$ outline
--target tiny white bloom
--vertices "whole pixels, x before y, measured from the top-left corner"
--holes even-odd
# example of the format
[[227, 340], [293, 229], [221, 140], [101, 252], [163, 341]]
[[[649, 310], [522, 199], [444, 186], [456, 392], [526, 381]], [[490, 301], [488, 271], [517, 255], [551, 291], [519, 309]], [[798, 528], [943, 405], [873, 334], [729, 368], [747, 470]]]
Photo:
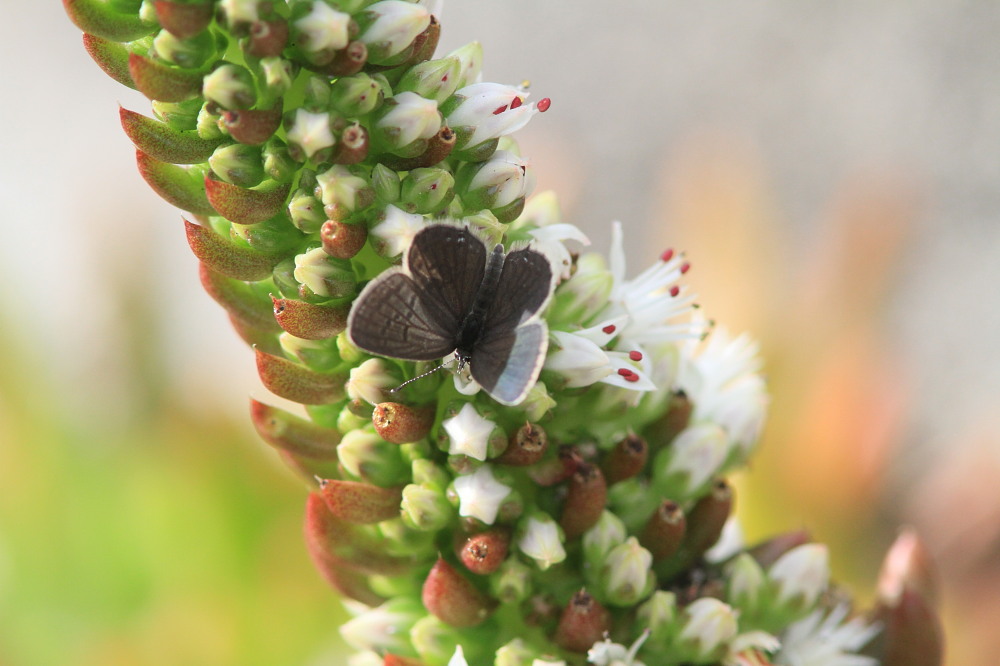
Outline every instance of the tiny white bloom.
[[709, 656], [720, 647], [729, 643], [738, 633], [737, 612], [725, 603], [713, 598], [706, 597], [697, 599], [684, 609], [687, 619], [678, 637], [679, 641], [686, 643], [700, 657]]
[[385, 401], [384, 391], [395, 387], [398, 381], [393, 375], [388, 372], [385, 362], [380, 359], [373, 358], [365, 361], [350, 371], [349, 378], [346, 387], [348, 395], [352, 400], [360, 399], [374, 405]]
[[287, 133], [288, 142], [296, 144], [302, 149], [306, 157], [311, 157], [320, 150], [333, 146], [336, 140], [330, 127], [330, 117], [326, 112], [314, 113], [301, 109], [296, 109], [291, 129]]
[[374, 22], [359, 36], [360, 40], [370, 47], [383, 44], [387, 46], [386, 57], [395, 55], [411, 44], [430, 24], [431, 12], [424, 6], [402, 0], [382, 0], [366, 7], [363, 11], [377, 16]]
[[381, 652], [392, 652], [409, 649], [409, 629], [423, 613], [422, 605], [418, 601], [404, 598], [397, 598], [386, 602], [379, 606], [362, 612], [340, 626], [340, 634], [348, 644], [359, 650], [369, 650]]
[[305, 285], [319, 296], [330, 296], [328, 285], [326, 280], [338, 273], [339, 269], [329, 262], [329, 256], [321, 246], [295, 256], [294, 263], [293, 277], [300, 283]]
[[726, 434], [719, 426], [713, 423], [704, 423], [688, 426], [674, 439], [669, 448], [665, 449], [663, 455], [669, 460], [662, 470], [656, 470], [665, 477], [687, 476], [683, 484], [687, 490], [695, 489], [706, 483], [717, 473], [724, 463], [729, 449]]
[[535, 183], [534, 170], [527, 159], [508, 151], [498, 150], [480, 167], [468, 185], [468, 190], [487, 189], [494, 194], [490, 208], [497, 208], [509, 204], [531, 192]]
[[559, 528], [551, 518], [540, 519], [535, 517], [528, 518], [518, 544], [519, 549], [526, 555], [535, 560], [541, 570], [546, 570], [552, 565], [564, 561], [566, 554], [559, 533]]
[[364, 179], [353, 174], [345, 165], [335, 165], [315, 176], [321, 191], [321, 199], [324, 205], [335, 205], [343, 207], [347, 211], [355, 211], [357, 207], [357, 193], [368, 186], [368, 182]]
[[492, 82], [483, 82], [470, 85], [456, 91], [456, 95], [465, 98], [446, 119], [451, 128], [471, 127], [475, 129], [462, 147], [474, 147], [486, 141], [510, 134], [524, 127], [534, 114], [538, 112], [534, 104], [524, 104], [530, 93], [521, 88]]
[[422, 215], [407, 213], [392, 205], [386, 206], [383, 220], [370, 229], [370, 233], [380, 245], [380, 252], [387, 257], [393, 257], [402, 254], [412, 243], [413, 238], [417, 232], [427, 225], [427, 220]]
[[336, 10], [324, 2], [313, 2], [309, 12], [294, 22], [294, 26], [305, 38], [305, 47], [312, 51], [331, 50], [340, 50], [347, 46], [349, 40], [348, 29], [351, 19], [350, 15]]
[[608, 345], [627, 318], [623, 315], [588, 328], [572, 332], [554, 331], [550, 332], [559, 348], [548, 353], [544, 367], [567, 377], [567, 387], [581, 387], [600, 382], [635, 391], [649, 391], [656, 388], [648, 377], [648, 358], [640, 351], [609, 351], [603, 348]]
[[529, 232], [535, 240], [533, 247], [544, 254], [549, 259], [558, 278], [564, 280], [569, 278], [572, 265], [572, 255], [566, 245], [566, 241], [573, 241], [585, 245], [590, 245], [590, 240], [582, 231], [572, 224], [564, 223], [559, 223], [542, 226]]
[[811, 607], [828, 586], [830, 573], [828, 549], [824, 544], [808, 543], [799, 546], [785, 553], [772, 564], [768, 571], [768, 578], [777, 585], [777, 602], [786, 604], [792, 602], [800, 604], [805, 608]]
[[443, 426], [450, 439], [449, 454], [454, 455], [465, 455], [480, 461], [486, 460], [489, 439], [496, 426], [493, 422], [481, 416], [471, 403], [465, 403], [457, 415], [444, 421]]
[[377, 122], [377, 127], [398, 130], [398, 136], [395, 140], [399, 146], [406, 146], [419, 139], [429, 139], [439, 132], [441, 128], [441, 117], [438, 110], [436, 101], [422, 97], [414, 92], [407, 91], [396, 94], [392, 99], [397, 103]]
[[490, 465], [483, 465], [472, 474], [462, 475], [455, 479], [454, 484], [455, 491], [459, 498], [459, 515], [465, 517], [473, 517], [488, 525], [493, 524], [503, 501], [510, 492], [510, 488], [495, 479]]
[[612, 642], [607, 636], [601, 641], [594, 644], [587, 653], [588, 662], [600, 666], [645, 666], [643, 662], [635, 658], [642, 645], [650, 635], [650, 630], [646, 628], [629, 649], [623, 645]]
[[781, 642], [774, 636], [764, 631], [748, 631], [737, 636], [730, 642], [729, 651], [723, 662], [724, 666], [752, 666], [758, 664], [765, 666], [771, 663], [761, 656], [761, 652], [774, 652], [781, 646]]
[[781, 651], [776, 655], [774, 663], [783, 666], [877, 666], [879, 662], [875, 658], [853, 654], [868, 644], [881, 628], [879, 624], [868, 624], [860, 616], [844, 622], [848, 612], [848, 605], [842, 604], [827, 612], [819, 608], [802, 620], [790, 625], [783, 633]]
[[721, 535], [714, 545], [705, 553], [705, 559], [711, 563], [720, 563], [739, 553], [744, 549], [745, 543], [743, 532], [739, 519], [735, 516], [731, 516], [724, 525]]

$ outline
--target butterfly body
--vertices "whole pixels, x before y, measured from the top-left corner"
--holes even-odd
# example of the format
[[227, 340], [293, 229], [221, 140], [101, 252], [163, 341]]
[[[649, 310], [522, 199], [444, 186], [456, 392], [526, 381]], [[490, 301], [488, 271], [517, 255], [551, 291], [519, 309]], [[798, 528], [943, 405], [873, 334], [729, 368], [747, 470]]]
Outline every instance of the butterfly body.
[[539, 314], [551, 296], [553, 275], [550, 264], [542, 254], [526, 246], [506, 254], [500, 244], [487, 254], [485, 242], [469, 229], [448, 224], [433, 224], [417, 232], [400, 268], [390, 269], [368, 284], [353, 305], [348, 321], [348, 334], [356, 346], [373, 354], [415, 361], [436, 360], [454, 352], [461, 368], [468, 364], [474, 379], [497, 401], [510, 405], [520, 402], [538, 377], [547, 347], [547, 327]]

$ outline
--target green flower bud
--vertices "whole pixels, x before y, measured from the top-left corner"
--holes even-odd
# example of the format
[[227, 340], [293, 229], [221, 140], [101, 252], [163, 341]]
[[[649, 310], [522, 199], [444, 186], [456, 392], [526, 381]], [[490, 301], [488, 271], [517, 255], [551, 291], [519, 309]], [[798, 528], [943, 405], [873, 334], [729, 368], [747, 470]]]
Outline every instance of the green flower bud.
[[341, 298], [353, 295], [356, 290], [353, 271], [348, 261], [333, 258], [326, 254], [321, 247], [308, 251], [295, 257], [294, 279], [308, 289], [310, 294], [328, 298]]
[[478, 81], [480, 76], [483, 59], [482, 45], [477, 41], [473, 41], [451, 52], [446, 58], [456, 58], [460, 64], [459, 75], [456, 77], [457, 81], [457, 88], [462, 88]]
[[260, 147], [236, 143], [218, 147], [208, 161], [212, 170], [218, 177], [226, 182], [243, 187], [249, 188], [261, 183], [265, 176]]
[[202, 94], [207, 100], [212, 101], [225, 109], [251, 109], [257, 101], [257, 96], [252, 74], [246, 68], [227, 63], [218, 67], [204, 78], [202, 86]]
[[362, 30], [358, 38], [368, 47], [369, 61], [375, 64], [389, 64], [393, 57], [403, 53], [430, 24], [431, 16], [425, 7], [400, 0], [383, 0], [371, 5], [354, 16]]
[[303, 189], [298, 189], [293, 194], [288, 205], [288, 210], [292, 223], [301, 231], [308, 234], [316, 233], [327, 219], [324, 212], [322, 203], [309, 192]]
[[560, 284], [555, 293], [548, 317], [549, 321], [555, 325], [588, 322], [605, 307], [613, 285], [613, 279], [602, 256], [596, 253], [588, 253], [581, 256], [576, 263], [576, 269], [570, 279]]
[[496, 652], [494, 666], [519, 666], [532, 665], [541, 661], [536, 659], [540, 656], [539, 651], [529, 648], [522, 639], [517, 638], [500, 647]]
[[399, 174], [393, 170], [380, 163], [375, 166], [372, 172], [371, 178], [371, 182], [376, 194], [377, 199], [382, 203], [396, 203], [399, 199], [401, 195], [401, 182]]
[[262, 152], [264, 170], [268, 177], [277, 182], [283, 184], [291, 182], [294, 177], [298, 165], [291, 157], [287, 145], [284, 141], [276, 137], [271, 137], [264, 146]]
[[518, 604], [529, 598], [533, 590], [532, 584], [533, 576], [532, 570], [529, 566], [518, 559], [508, 557], [494, 575], [490, 577], [490, 587], [492, 595], [505, 604]]
[[208, 101], [200, 109], [197, 118], [196, 127], [198, 135], [204, 139], [214, 139], [227, 137], [220, 125], [221, 121], [221, 115], [217, 106]]
[[656, 576], [651, 569], [652, 561], [652, 554], [640, 545], [636, 537], [629, 537], [626, 541], [615, 546], [608, 554], [600, 571], [600, 587], [607, 604], [624, 607], [634, 605], [649, 595], [656, 586]]
[[177, 130], [193, 130], [197, 128], [199, 115], [203, 106], [204, 101], [198, 97], [181, 102], [172, 102], [152, 101], [152, 108], [156, 116], [172, 127]]
[[697, 663], [710, 663], [720, 660], [725, 656], [729, 643], [738, 634], [737, 614], [731, 607], [714, 598], [700, 598], [685, 607], [681, 614], [681, 628], [675, 643], [675, 654], [679, 661], [691, 661]]
[[372, 432], [364, 430], [353, 430], [345, 434], [337, 448], [338, 457], [345, 469], [356, 478], [365, 480], [375, 485], [385, 487], [405, 483], [408, 473], [408, 466], [403, 462], [398, 446], [387, 443]]
[[729, 604], [741, 611], [741, 622], [753, 621], [760, 609], [765, 585], [765, 575], [763, 570], [753, 557], [747, 553], [741, 553], [727, 567], [726, 590], [726, 599]]
[[456, 190], [459, 194], [466, 209], [473, 210], [488, 208], [500, 217], [498, 210], [515, 203], [522, 205], [525, 197], [534, 188], [534, 174], [525, 160], [507, 151], [497, 151], [488, 161], [481, 163], [465, 163], [456, 174]]
[[417, 621], [409, 632], [410, 640], [423, 663], [447, 664], [464, 636], [459, 631], [432, 615], [428, 615]]
[[334, 110], [348, 118], [356, 118], [370, 113], [376, 109], [383, 103], [388, 86], [384, 82], [384, 78], [380, 80], [366, 73], [360, 73], [352, 76], [341, 77], [334, 81], [329, 88], [330, 94], [330, 104]]
[[728, 439], [721, 427], [713, 423], [703, 423], [687, 427], [668, 447], [660, 451], [656, 456], [653, 463], [653, 486], [659, 495], [680, 502], [696, 497], [703, 493], [723, 464], [729, 451]]
[[442, 529], [454, 518], [454, 510], [448, 502], [443, 491], [432, 488], [425, 485], [409, 484], [403, 490], [403, 497], [401, 505], [404, 520], [416, 530], [434, 531]]
[[458, 88], [463, 64], [461, 60], [453, 55], [444, 58], [420, 63], [408, 69], [401, 80], [394, 88], [396, 92], [411, 91], [425, 98], [433, 100], [440, 104], [450, 97]]
[[339, 413], [336, 422], [336, 428], [341, 432], [348, 432], [361, 429], [368, 423], [369, 419], [355, 413], [349, 406], [345, 406]]
[[454, 178], [451, 173], [444, 169], [435, 167], [416, 169], [410, 171], [402, 182], [401, 194], [399, 206], [408, 212], [425, 214], [445, 209], [454, 196]]
[[326, 64], [332, 60], [336, 52], [346, 47], [349, 41], [349, 28], [351, 16], [334, 8], [321, 0], [297, 0], [292, 5], [289, 19], [290, 41], [295, 46], [295, 50], [308, 62], [319, 65]]
[[609, 511], [604, 511], [597, 523], [584, 534], [582, 541], [584, 559], [588, 566], [588, 570], [595, 572], [603, 565], [607, 556], [611, 549], [624, 542], [628, 535], [625, 525], [615, 514]]
[[296, 66], [291, 62], [280, 57], [268, 57], [262, 59], [258, 64], [262, 77], [264, 91], [269, 99], [273, 99], [283, 96], [291, 87], [297, 72]]
[[188, 69], [198, 69], [210, 61], [216, 54], [216, 46], [215, 39], [209, 31], [204, 31], [193, 37], [186, 39], [180, 39], [166, 30], [161, 30], [153, 41], [153, 49], [158, 57], [177, 66]]
[[286, 332], [279, 335], [278, 339], [282, 349], [287, 355], [299, 359], [304, 365], [318, 372], [329, 372], [336, 368], [341, 362], [334, 345], [329, 340], [309, 340], [295, 337]]
[[637, 616], [638, 624], [648, 629], [651, 633], [645, 647], [653, 654], [666, 654], [678, 630], [677, 621], [678, 611], [675, 593], [659, 590], [654, 592], [652, 596], [638, 607]]

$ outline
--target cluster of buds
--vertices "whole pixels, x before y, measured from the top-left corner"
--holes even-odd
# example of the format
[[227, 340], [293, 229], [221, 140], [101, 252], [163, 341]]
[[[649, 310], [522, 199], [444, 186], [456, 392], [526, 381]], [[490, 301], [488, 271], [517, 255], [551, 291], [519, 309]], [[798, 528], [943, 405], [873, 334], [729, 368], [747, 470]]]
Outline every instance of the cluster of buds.
[[[70, 17], [84, 32], [84, 47], [106, 73], [151, 98], [154, 118], [121, 108], [122, 127], [136, 146], [139, 171], [158, 195], [187, 213], [186, 238], [200, 265], [202, 284], [255, 353], [259, 376], [273, 394], [305, 406], [307, 418], [252, 400], [251, 417], [260, 435], [312, 489], [306, 501], [305, 542], [318, 571], [357, 611], [341, 633], [358, 651], [351, 665], [718, 664], [936, 664], [934, 616], [912, 556], [901, 555], [876, 621], [852, 616], [831, 587], [824, 548], [795, 533], [746, 549], [733, 519], [734, 491], [724, 477], [747, 462], [762, 428], [767, 398], [755, 344], [701, 321], [683, 278], [691, 266], [682, 254], [667, 249], [651, 268], [627, 280], [621, 230], [616, 225], [610, 258], [577, 252], [588, 240], [575, 226], [561, 222], [555, 198], [546, 192], [531, 198], [532, 169], [510, 136], [550, 102], [529, 103], [526, 88], [480, 81], [482, 51], [476, 42], [434, 59], [441, 24], [426, 3], [398, 0], [63, 0]], [[551, 338], [539, 379], [515, 406], [500, 405], [460, 373], [431, 375], [400, 389], [424, 364], [370, 356], [355, 346], [345, 331], [353, 301], [365, 283], [399, 262], [417, 231], [445, 217], [473, 228], [485, 239], [527, 242], [550, 259], [556, 284], [545, 318]], [[928, 643], [917, 661], [905, 644], [916, 636]]]

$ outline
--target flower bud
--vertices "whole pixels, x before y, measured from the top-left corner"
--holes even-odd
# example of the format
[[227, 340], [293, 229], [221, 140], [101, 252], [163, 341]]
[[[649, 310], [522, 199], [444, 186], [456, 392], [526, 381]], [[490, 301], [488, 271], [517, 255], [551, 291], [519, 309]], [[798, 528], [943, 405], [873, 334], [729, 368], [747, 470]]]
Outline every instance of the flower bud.
[[682, 627], [677, 639], [674, 653], [679, 660], [701, 663], [716, 662], [724, 657], [729, 643], [738, 633], [737, 615], [731, 607], [714, 598], [700, 598], [685, 607], [682, 612]]
[[259, 20], [262, 0], [223, 0], [218, 3], [225, 22], [230, 28], [238, 31], [241, 28], [246, 28], [250, 24]]
[[483, 53], [481, 44], [477, 41], [473, 41], [460, 47], [448, 54], [448, 58], [456, 58], [460, 64], [459, 76], [456, 77], [458, 87], [462, 88], [477, 82], [480, 76], [483, 59]]
[[812, 610], [820, 596], [827, 588], [830, 574], [828, 560], [828, 550], [824, 544], [804, 544], [793, 549], [783, 555], [768, 569], [767, 578], [774, 591], [773, 612], [785, 622], [803, 617]]
[[[410, 632], [410, 640], [420, 658], [399, 665], [427, 666], [429, 664], [447, 664], [451, 665], [453, 657], [456, 653], [462, 655], [462, 647], [459, 643], [464, 639], [468, 641], [467, 632], [450, 626], [433, 615], [426, 615], [416, 622]], [[470, 655], [480, 659], [484, 658], [483, 647], [473, 643], [467, 646], [467, 650]], [[384, 663], [380, 662], [377, 666], [392, 666], [388, 660]]]
[[399, 174], [394, 170], [390, 169], [383, 164], [379, 163], [373, 168], [371, 178], [372, 186], [375, 190], [377, 199], [381, 202], [386, 203], [394, 203], [399, 200], [401, 192], [401, 180]]
[[611, 615], [597, 600], [583, 589], [574, 594], [562, 613], [554, 639], [559, 646], [571, 652], [584, 653], [595, 643], [601, 640], [611, 627]]
[[470, 163], [463, 165], [456, 177], [456, 190], [460, 195], [467, 210], [490, 209], [503, 221], [497, 211], [513, 203], [523, 204], [524, 197], [534, 188], [534, 174], [527, 161], [512, 153], [505, 151], [497, 151], [488, 161], [481, 163]]
[[414, 529], [435, 532], [446, 527], [454, 519], [454, 511], [448, 502], [443, 492], [426, 484], [411, 483], [402, 490], [402, 501], [400, 506], [405, 523]]
[[607, 496], [607, 487], [603, 474], [597, 466], [581, 462], [570, 479], [566, 498], [562, 510], [560, 524], [564, 531], [566, 539], [570, 540], [580, 536], [598, 522], [605, 508]]
[[418, 600], [406, 597], [398, 597], [389, 600], [379, 607], [360, 613], [339, 627], [341, 635], [347, 643], [357, 650], [372, 650], [380, 652], [396, 652], [407, 653], [412, 650], [408, 636], [410, 629], [425, 613]]
[[385, 150], [404, 157], [410, 157], [420, 154], [427, 146], [427, 140], [436, 135], [443, 125], [436, 103], [412, 92], [401, 92], [386, 100], [376, 113], [373, 134], [379, 145]]
[[310, 340], [296, 337], [284, 331], [278, 338], [280, 346], [286, 356], [296, 359], [309, 369], [322, 373], [331, 371], [341, 364], [341, 360], [332, 341], [322, 340]]
[[350, 398], [363, 400], [371, 405], [375, 405], [383, 402], [387, 390], [399, 384], [399, 378], [386, 361], [376, 358], [371, 358], [350, 370], [350, 378], [346, 386], [347, 393]]
[[359, 38], [368, 48], [370, 62], [377, 64], [397, 64], [392, 61], [393, 56], [400, 54], [411, 45], [417, 37], [427, 29], [431, 22], [431, 16], [425, 7], [400, 0], [383, 0], [370, 5], [355, 16], [361, 28]]
[[255, 21], [250, 25], [248, 35], [241, 42], [245, 51], [253, 57], [263, 59], [274, 59], [281, 55], [288, 42], [289, 28], [287, 21], [284, 17], [275, 15], [266, 20]]
[[326, 216], [321, 202], [305, 189], [300, 188], [293, 193], [288, 205], [288, 212], [293, 225], [304, 233], [311, 234], [317, 232], [327, 220]]
[[298, 282], [309, 289], [309, 294], [327, 298], [341, 298], [352, 296], [356, 291], [357, 286], [355, 282], [354, 274], [349, 262], [330, 257], [321, 246], [295, 256], [294, 278]]
[[656, 570], [662, 579], [669, 579], [694, 564], [719, 538], [732, 510], [733, 504], [733, 492], [731, 486], [723, 480], [717, 480], [711, 492], [701, 498], [687, 514], [685, 535], [680, 547], [674, 555], [657, 563]]
[[454, 178], [450, 172], [440, 168], [418, 168], [410, 171], [402, 182], [401, 196], [399, 205], [402, 209], [412, 213], [432, 213], [445, 209], [454, 197]]
[[353, 213], [363, 209], [373, 203], [375, 196], [374, 190], [367, 179], [356, 174], [351, 168], [341, 165], [334, 165], [316, 175], [317, 186], [314, 194], [323, 202], [326, 218], [338, 221], [342, 221]]
[[490, 577], [490, 588], [494, 597], [504, 604], [515, 604], [526, 600], [532, 592], [532, 569], [517, 558], [506, 558], [494, 576]]
[[260, 148], [236, 143], [217, 148], [208, 160], [213, 172], [222, 180], [240, 187], [249, 188], [259, 184], [264, 178], [264, 171]]
[[198, 35], [185, 39], [180, 39], [166, 30], [161, 30], [153, 41], [153, 52], [164, 61], [185, 69], [197, 69], [203, 66], [216, 56], [217, 52], [215, 39], [210, 32], [205, 31]]
[[760, 565], [748, 553], [740, 553], [728, 567], [728, 575], [726, 579], [726, 599], [730, 605], [740, 610], [742, 619], [752, 622], [760, 610], [765, 583], [765, 574]]
[[458, 135], [456, 150], [473, 149], [488, 141], [497, 139], [524, 127], [537, 111], [534, 104], [525, 104], [526, 93], [521, 89], [496, 83], [482, 82], [469, 85], [457, 91], [453, 97], [443, 107], [447, 123]]
[[455, 92], [459, 84], [463, 64], [461, 60], [453, 55], [440, 59], [423, 62], [409, 68], [395, 88], [396, 92], [410, 91], [441, 104]]
[[369, 114], [383, 104], [388, 85], [383, 78], [378, 78], [367, 73], [359, 73], [352, 76], [343, 76], [333, 82], [330, 87], [330, 106], [344, 117], [355, 118]]
[[417, 407], [391, 402], [383, 402], [376, 405], [372, 418], [375, 429], [382, 438], [392, 443], [401, 444], [419, 441], [428, 435], [434, 422], [435, 411], [433, 406]]
[[295, 79], [297, 68], [289, 61], [279, 57], [265, 57], [258, 64], [260, 70], [265, 93], [270, 98], [281, 97], [290, 90]]
[[719, 426], [713, 423], [704, 423], [687, 427], [667, 448], [662, 450], [656, 455], [653, 465], [653, 484], [660, 495], [678, 501], [684, 501], [697, 496], [704, 490], [725, 461], [729, 449], [726, 434]]
[[437, 563], [433, 566], [424, 583], [422, 590], [422, 600], [425, 608], [442, 621], [454, 627], [470, 627], [481, 624], [489, 615], [497, 603], [481, 592], [449, 564], [439, 557]]
[[339, 458], [345, 469], [353, 476], [378, 486], [389, 486], [398, 485], [406, 482], [409, 470], [400, 453], [398, 446], [384, 441], [374, 433], [363, 430], [354, 430], [345, 434], [337, 450]]
[[626, 541], [615, 546], [608, 554], [599, 574], [601, 591], [608, 604], [621, 607], [634, 605], [649, 595], [656, 586], [657, 579], [651, 568], [653, 559], [651, 553], [640, 545], [636, 537], [629, 537]]
[[534, 560], [537, 566], [544, 571], [554, 564], [562, 562], [566, 557], [566, 552], [563, 546], [563, 538], [560, 527], [547, 514], [536, 512], [521, 523], [517, 540], [517, 546], [523, 554]]
[[289, 151], [292, 157], [301, 162], [312, 159], [317, 162], [321, 162], [331, 154], [336, 142], [332, 127], [333, 119], [329, 113], [325, 112], [314, 113], [300, 108], [286, 115], [284, 122]]
[[468, 570], [474, 574], [483, 575], [491, 574], [499, 568], [506, 559], [511, 539], [511, 532], [509, 528], [500, 527], [492, 529], [467, 537], [461, 547], [459, 554], [459, 558]]
[[640, 536], [640, 541], [642, 545], [649, 549], [655, 560], [662, 560], [673, 556], [679, 549], [683, 541], [686, 529], [686, 518], [680, 506], [671, 500], [664, 500], [648, 520]]
[[531, 423], [526, 423], [512, 434], [507, 447], [503, 454], [497, 458], [495, 462], [505, 465], [516, 466], [524, 466], [533, 465], [541, 459], [547, 449], [548, 439], [544, 430], [538, 425]]
[[640, 605], [637, 612], [637, 619], [640, 625], [645, 627], [651, 632], [646, 645], [654, 653], [666, 653], [677, 631], [677, 625], [678, 613], [676, 597], [674, 593], [661, 590], [656, 590], [649, 599]]
[[274, 135], [281, 123], [280, 103], [269, 109], [245, 110], [234, 110], [224, 111], [221, 115], [221, 124], [231, 136], [242, 144], [255, 145], [261, 145]]
[[608, 554], [615, 546], [624, 542], [628, 535], [626, 527], [622, 521], [612, 512], [605, 510], [596, 524], [585, 533], [582, 540], [584, 559], [590, 571], [598, 571], [603, 564]]
[[581, 321], [587, 321], [601, 310], [608, 301], [613, 284], [613, 279], [603, 257], [596, 253], [588, 253], [580, 256], [576, 263], [576, 270], [569, 279], [561, 283], [555, 293], [549, 316], [549, 321], [575, 324]]
[[328, 255], [340, 259], [350, 259], [357, 255], [365, 245], [368, 235], [367, 227], [362, 224], [351, 224], [326, 220], [320, 228], [320, 237], [323, 249]]
[[618, 482], [635, 476], [643, 470], [648, 456], [648, 446], [644, 438], [634, 434], [630, 434], [618, 442], [604, 458], [601, 466], [609, 486]]
[[253, 81], [253, 76], [247, 69], [236, 65], [227, 63], [220, 66], [205, 77], [202, 84], [202, 95], [208, 100], [214, 102], [224, 109], [251, 109], [256, 102], [257, 96]]
[[289, 21], [290, 40], [306, 61], [315, 64], [325, 64], [331, 60], [335, 52], [346, 47], [349, 41], [349, 27], [351, 15], [338, 11], [322, 0], [301, 0], [292, 5]]

